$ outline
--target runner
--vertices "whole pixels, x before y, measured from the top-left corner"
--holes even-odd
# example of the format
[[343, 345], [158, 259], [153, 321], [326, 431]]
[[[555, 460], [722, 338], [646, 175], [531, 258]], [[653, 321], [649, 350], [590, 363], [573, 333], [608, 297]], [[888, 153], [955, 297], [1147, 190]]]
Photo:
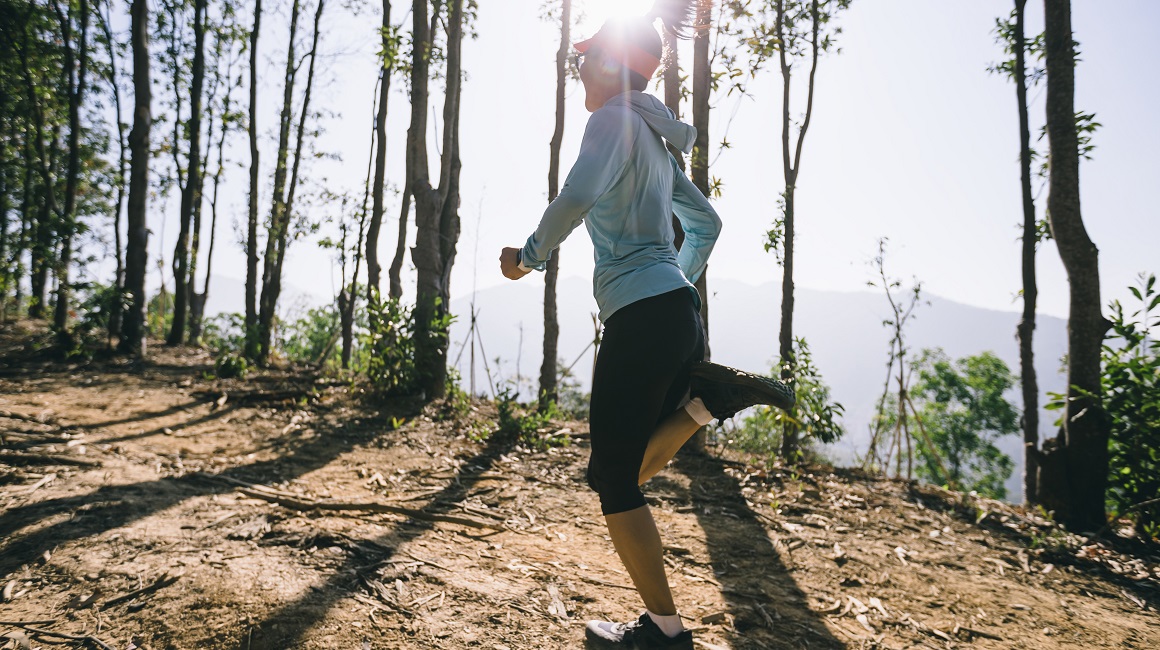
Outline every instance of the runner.
[[[644, 92], [662, 60], [662, 42], [653, 22], [660, 17], [665, 29], [682, 36], [688, 32], [693, 0], [659, 0], [648, 16], [605, 23], [594, 37], [575, 44], [589, 118], [577, 160], [561, 190], [522, 249], [504, 248], [499, 259], [504, 277], [515, 280], [544, 267], [552, 251], [583, 221], [595, 248], [594, 293], [605, 330], [594, 373], [590, 408], [591, 454], [586, 481], [598, 494], [609, 535], [647, 610], [638, 620], [625, 623], [590, 621], [585, 631], [589, 639], [620, 647], [692, 649], [692, 634], [683, 627], [667, 582], [659, 533], [639, 486], [663, 468], [699, 427], [758, 403], [790, 408], [794, 400], [792, 391], [778, 381], [703, 361], [706, 345], [700, 315], [701, 299], [693, 284], [703, 272], [722, 223], [706, 198], [684, 174], [666, 148], [665, 140], [687, 154], [692, 150], [697, 130], [679, 121], [657, 98]], [[676, 213], [686, 237], [678, 253], [670, 215]]]

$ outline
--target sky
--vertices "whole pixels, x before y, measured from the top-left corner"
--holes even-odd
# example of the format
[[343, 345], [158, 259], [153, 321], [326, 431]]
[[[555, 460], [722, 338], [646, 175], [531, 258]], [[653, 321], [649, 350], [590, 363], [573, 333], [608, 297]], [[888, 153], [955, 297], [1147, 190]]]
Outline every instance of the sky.
[[[1015, 89], [1009, 81], [986, 70], [1003, 55], [993, 33], [995, 18], [1010, 13], [1011, 1], [855, 0], [839, 18], [841, 51], [821, 58], [812, 121], [805, 144], [797, 191], [796, 285], [828, 291], [865, 291], [879, 237], [889, 238], [887, 268], [896, 277], [921, 280], [926, 292], [988, 309], [1019, 310], [1021, 210]], [[462, 112], [462, 233], [452, 284], [453, 297], [503, 282], [496, 260], [502, 246], [520, 246], [535, 227], [546, 203], [548, 152], [554, 117], [554, 62], [559, 26], [543, 19], [539, 2], [481, 0], [475, 38], [465, 42]], [[1139, 271], [1160, 271], [1160, 213], [1153, 195], [1160, 172], [1160, 128], [1153, 116], [1160, 101], [1160, 43], [1151, 32], [1160, 21], [1160, 4], [1149, 0], [1118, 0], [1114, 3], [1074, 0], [1073, 28], [1082, 52], [1076, 75], [1076, 109], [1097, 114], [1094, 157], [1081, 163], [1082, 212], [1088, 232], [1099, 249], [1104, 302], [1123, 297]], [[713, 201], [725, 224], [709, 267], [710, 292], [714, 276], [759, 284], [780, 278], [781, 270], [761, 243], [774, 218], [783, 182], [780, 151], [781, 78], [773, 68], [748, 81], [747, 96], [715, 96], [710, 128], [712, 175], [723, 182], [723, 195]], [[350, 5], [328, 4], [321, 42], [319, 108], [325, 112], [315, 149], [333, 156], [309, 163], [307, 191], [347, 191], [360, 198], [366, 173], [374, 87], [378, 8], [373, 2], [353, 11]], [[308, 215], [322, 222], [320, 234], [296, 240], [289, 249], [283, 285], [315, 302], [330, 300], [340, 282], [333, 252], [318, 247], [319, 236], [333, 234], [336, 209], [314, 206]], [[263, 212], [267, 211], [288, 10], [277, 5], [263, 27], [259, 120], [263, 141]], [[242, 281], [245, 271], [239, 233], [245, 228], [248, 153], [241, 133], [229, 151], [234, 163], [223, 190], [226, 245], [219, 247], [214, 274]], [[1067, 279], [1054, 246], [1047, 242], [1039, 251], [1039, 311], [1067, 317]], [[409, 107], [404, 85], [393, 83], [388, 122], [388, 184], [401, 188]], [[613, 13], [648, 9], [650, 1], [573, 0], [583, 15], [574, 29], [574, 41], [590, 35]], [[151, 260], [170, 258], [176, 234], [177, 196], [151, 206]], [[562, 170], [565, 174], [575, 159], [587, 117], [581, 88], [574, 82], [568, 89]], [[591, 278], [593, 252], [583, 230], [577, 230], [561, 249], [561, 276]], [[389, 262], [395, 248], [399, 198], [389, 195], [379, 254]], [[1043, 121], [1044, 87], [1031, 89], [1033, 141]], [[1028, 4], [1028, 34], [1042, 30], [1042, 3]], [[804, 111], [805, 86], [797, 84], [790, 104], [795, 117]], [[1041, 216], [1048, 192], [1036, 181], [1037, 208]], [[393, 22], [409, 21], [409, 15], [396, 6]], [[433, 129], [429, 142], [433, 162], [438, 140]], [[727, 125], [730, 148], [718, 152]], [[689, 64], [691, 51], [687, 43], [680, 54]], [[435, 109], [442, 84], [433, 84]]]

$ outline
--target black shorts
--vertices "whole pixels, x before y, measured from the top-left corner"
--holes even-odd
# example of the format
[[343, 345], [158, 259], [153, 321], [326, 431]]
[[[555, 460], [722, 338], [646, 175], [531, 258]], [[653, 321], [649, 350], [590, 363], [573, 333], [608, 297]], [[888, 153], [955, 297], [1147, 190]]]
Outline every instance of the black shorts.
[[646, 504], [638, 485], [639, 474], [648, 442], [657, 425], [680, 406], [688, 391], [690, 370], [694, 362], [703, 359], [705, 346], [704, 332], [693, 289], [686, 287], [635, 302], [615, 312], [605, 324], [602, 343], [596, 361], [590, 407], [591, 455], [587, 473], [588, 484], [599, 494], [603, 514], [608, 515], [628, 511]]

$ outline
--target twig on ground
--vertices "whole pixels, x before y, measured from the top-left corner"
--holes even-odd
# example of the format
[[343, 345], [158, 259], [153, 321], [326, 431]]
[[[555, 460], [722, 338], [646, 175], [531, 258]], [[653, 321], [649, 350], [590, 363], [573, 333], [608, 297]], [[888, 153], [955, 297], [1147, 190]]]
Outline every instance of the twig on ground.
[[112, 646], [104, 642], [92, 635], [76, 635], [52, 631], [39, 628], [28, 625], [21, 625], [17, 624], [13, 626], [22, 628], [35, 635], [52, 637], [87, 643], [95, 646], [104, 650], [116, 650]]
[[53, 454], [45, 454], [18, 452], [0, 454], [0, 461], [7, 464], [36, 465], [66, 465], [87, 468], [101, 467], [102, 463], [95, 461], [84, 460], [68, 456]]
[[272, 502], [292, 509], [301, 510], [356, 511], [390, 513], [425, 521], [450, 523], [477, 528], [496, 530], [504, 529], [489, 523], [467, 518], [428, 512], [421, 510], [379, 503], [355, 503], [325, 502], [289, 496], [256, 489], [242, 487], [238, 490], [248, 496]]
[[425, 564], [439, 568], [452, 573], [453, 570], [445, 566], [429, 560], [422, 559], [408, 551], [404, 551], [404, 554], [410, 557], [416, 561]]
[[636, 591], [636, 587], [612, 583], [589, 577], [585, 576], [580, 576], [583, 581], [600, 586], [623, 589], [632, 591]]
[[138, 597], [158, 590], [173, 584], [182, 576], [179, 575], [171, 576], [164, 574], [150, 585], [108, 600], [101, 604], [102, 609], [112, 607], [124, 602], [130, 601]]

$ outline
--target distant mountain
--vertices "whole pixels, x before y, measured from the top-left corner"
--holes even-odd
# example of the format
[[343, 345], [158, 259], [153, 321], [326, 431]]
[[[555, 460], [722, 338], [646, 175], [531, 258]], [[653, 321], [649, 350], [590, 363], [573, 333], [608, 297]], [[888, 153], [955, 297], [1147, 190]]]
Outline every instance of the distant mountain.
[[[828, 292], [798, 288], [795, 303], [795, 333], [806, 338], [826, 382], [831, 386], [834, 398], [846, 407], [844, 422], [849, 434], [829, 450], [837, 462], [849, 462], [869, 444], [868, 425], [884, 386], [890, 332], [881, 324], [891, 313], [883, 295], [870, 292]], [[542, 354], [542, 276], [536, 274], [524, 280], [480, 290], [473, 298], [477, 315], [476, 392], [489, 393], [488, 370], [494, 381], [519, 379], [523, 400], [535, 393]], [[756, 286], [733, 280], [713, 280], [709, 296], [710, 344], [715, 361], [754, 371], [769, 372], [776, 357], [780, 299], [779, 284], [771, 282]], [[1014, 333], [1020, 314], [972, 307], [934, 296], [928, 296], [930, 304], [919, 306], [907, 333], [909, 346], [916, 354], [926, 347], [942, 347], [952, 359], [991, 350], [1018, 373], [1018, 349]], [[592, 353], [587, 347], [595, 334], [591, 314], [597, 312], [589, 281], [573, 277], [559, 281], [560, 357], [575, 365], [572, 371], [587, 391], [591, 375]], [[1061, 392], [1066, 383], [1059, 364], [1066, 351], [1066, 321], [1040, 314], [1035, 337], [1036, 359], [1040, 390]], [[458, 319], [452, 326], [451, 362], [456, 362], [468, 387], [471, 349], [466, 344], [471, 322], [470, 295], [453, 300], [451, 306]], [[1011, 500], [1021, 500], [1022, 438], [1016, 434], [1001, 441], [999, 447], [1017, 463], [1007, 487]], [[1055, 414], [1041, 413], [1041, 438], [1054, 435]], [[1016, 389], [1009, 397], [1017, 404], [1021, 401]]]

